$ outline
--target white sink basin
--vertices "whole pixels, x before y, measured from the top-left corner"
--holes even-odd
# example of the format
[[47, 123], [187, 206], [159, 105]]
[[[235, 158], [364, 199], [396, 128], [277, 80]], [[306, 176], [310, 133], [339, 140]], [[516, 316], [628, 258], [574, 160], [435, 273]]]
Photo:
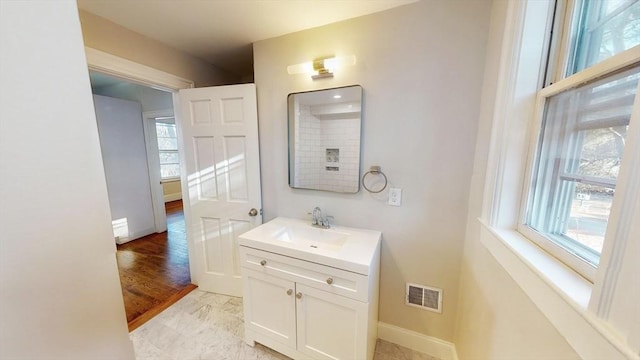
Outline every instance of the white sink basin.
[[318, 249], [319, 248], [334, 251], [338, 251], [346, 243], [349, 233], [338, 231], [331, 229], [322, 229], [304, 225], [290, 224], [283, 227], [273, 235], [274, 240], [290, 243], [294, 243], [312, 248]]
[[257, 227], [239, 236], [239, 245], [289, 256], [363, 274], [368, 275], [374, 255], [378, 252], [381, 235], [379, 231], [342, 227], [334, 227], [327, 229], [312, 226], [309, 221], [279, 217]]

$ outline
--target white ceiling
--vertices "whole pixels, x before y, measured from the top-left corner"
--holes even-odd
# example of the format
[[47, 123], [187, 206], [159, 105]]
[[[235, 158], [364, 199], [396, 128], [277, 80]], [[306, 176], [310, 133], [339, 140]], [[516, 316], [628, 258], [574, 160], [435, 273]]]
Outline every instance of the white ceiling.
[[239, 75], [249, 75], [253, 74], [252, 43], [257, 41], [385, 10], [417, 1], [419, 0], [78, 0], [78, 4], [81, 9], [107, 19], [129, 29], [205, 60], [222, 68]]

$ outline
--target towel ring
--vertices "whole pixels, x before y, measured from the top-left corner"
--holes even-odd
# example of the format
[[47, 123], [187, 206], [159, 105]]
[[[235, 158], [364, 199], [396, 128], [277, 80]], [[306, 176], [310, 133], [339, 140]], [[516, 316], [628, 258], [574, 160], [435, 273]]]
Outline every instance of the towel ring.
[[[381, 167], [379, 166], [371, 166], [369, 171], [365, 172], [362, 178], [362, 184], [365, 190], [366, 190], [371, 193], [379, 193], [383, 191], [387, 186], [388, 183], [386, 175], [381, 171]], [[377, 190], [372, 190], [367, 187], [365, 183], [365, 179], [369, 174], [376, 175], [381, 175], [384, 179], [384, 184], [381, 189]]]

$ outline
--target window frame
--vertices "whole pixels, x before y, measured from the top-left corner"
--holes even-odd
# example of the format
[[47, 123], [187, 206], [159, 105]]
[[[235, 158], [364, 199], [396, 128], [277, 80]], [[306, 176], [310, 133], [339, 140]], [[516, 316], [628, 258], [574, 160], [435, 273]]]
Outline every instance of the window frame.
[[[574, 89], [587, 82], [605, 78], [630, 67], [640, 65], [640, 44], [634, 47], [614, 55], [603, 61], [579, 71], [572, 75], [566, 76], [571, 53], [572, 19], [576, 19], [575, 8], [576, 0], [557, 0], [553, 22], [561, 27], [561, 31], [552, 32], [546, 74], [543, 87], [537, 93], [533, 118], [531, 126], [525, 177], [525, 181], [520, 202], [519, 220], [517, 226], [517, 231], [571, 268], [592, 283], [596, 280], [597, 268], [526, 224], [532, 196], [538, 158], [537, 154], [540, 144], [540, 136], [548, 99], [567, 90]], [[639, 101], [635, 100], [630, 122], [639, 122], [634, 117]], [[605, 244], [608, 240], [610, 224], [608, 223], [605, 238]], [[616, 191], [613, 202], [622, 196]], [[639, 91], [635, 98], [640, 97]]]

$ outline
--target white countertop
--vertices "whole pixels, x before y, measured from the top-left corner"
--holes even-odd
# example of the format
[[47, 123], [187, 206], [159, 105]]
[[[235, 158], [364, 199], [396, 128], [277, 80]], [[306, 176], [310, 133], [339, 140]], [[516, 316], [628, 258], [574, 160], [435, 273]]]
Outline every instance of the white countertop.
[[304, 220], [278, 217], [239, 236], [239, 245], [279, 254], [341, 269], [369, 276], [373, 261], [379, 261], [379, 252], [381, 237], [380, 231], [334, 226], [329, 229], [323, 229], [312, 226], [308, 220]]

